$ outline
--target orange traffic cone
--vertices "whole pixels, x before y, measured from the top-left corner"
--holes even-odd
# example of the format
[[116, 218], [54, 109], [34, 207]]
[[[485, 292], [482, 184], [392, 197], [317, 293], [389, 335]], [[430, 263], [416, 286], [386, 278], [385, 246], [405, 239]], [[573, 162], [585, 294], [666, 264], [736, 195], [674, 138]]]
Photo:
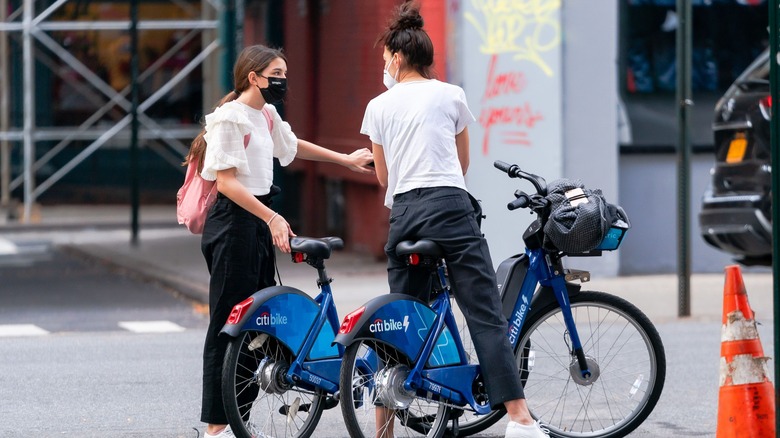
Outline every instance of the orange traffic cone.
[[764, 356], [753, 313], [749, 305], [739, 265], [732, 265], [725, 268], [726, 274], [723, 311], [717, 438], [775, 438], [775, 409], [773, 385], [768, 378], [767, 362], [770, 358]]

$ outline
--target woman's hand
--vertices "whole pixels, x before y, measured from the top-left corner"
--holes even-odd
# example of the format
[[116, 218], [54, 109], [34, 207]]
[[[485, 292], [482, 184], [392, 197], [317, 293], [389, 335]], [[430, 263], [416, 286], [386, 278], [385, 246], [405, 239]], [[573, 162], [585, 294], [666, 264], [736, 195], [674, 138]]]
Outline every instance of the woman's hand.
[[295, 237], [296, 235], [291, 229], [291, 228], [287, 221], [280, 215], [276, 214], [270, 221], [268, 224], [272, 235], [273, 244], [280, 250], [285, 253], [291, 253], [290, 243], [289, 242], [291, 237]]
[[363, 148], [355, 151], [348, 155], [345, 166], [351, 170], [359, 173], [368, 174], [373, 174], [374, 170], [368, 165], [374, 162], [373, 155], [368, 148]]

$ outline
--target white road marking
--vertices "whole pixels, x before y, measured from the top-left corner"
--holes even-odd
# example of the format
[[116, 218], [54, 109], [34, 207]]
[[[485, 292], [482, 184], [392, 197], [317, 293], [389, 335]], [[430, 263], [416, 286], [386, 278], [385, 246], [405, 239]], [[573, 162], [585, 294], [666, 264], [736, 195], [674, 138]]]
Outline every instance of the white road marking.
[[129, 331], [137, 333], [161, 333], [180, 332], [185, 331], [185, 328], [169, 321], [124, 321], [118, 323], [119, 326]]
[[47, 335], [49, 332], [39, 327], [32, 324], [6, 324], [4, 325], [0, 325], [0, 337], [10, 337], [33, 336]]

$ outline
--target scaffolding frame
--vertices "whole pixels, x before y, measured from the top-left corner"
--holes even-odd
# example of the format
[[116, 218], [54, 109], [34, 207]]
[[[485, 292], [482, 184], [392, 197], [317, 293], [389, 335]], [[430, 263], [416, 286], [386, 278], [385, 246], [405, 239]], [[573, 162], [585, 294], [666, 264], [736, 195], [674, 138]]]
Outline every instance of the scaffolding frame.
[[[187, 152], [189, 146], [182, 141], [192, 139], [201, 128], [188, 125], [162, 126], [144, 113], [149, 109], [199, 66], [203, 67], [203, 101], [215, 101], [216, 87], [205, 84], [216, 84], [216, 62], [207, 63], [203, 62], [222, 47], [219, 36], [220, 20], [231, 0], [201, 0], [201, 18], [197, 20], [142, 20], [137, 23], [137, 30], [182, 30], [188, 33], [139, 75], [137, 82], [117, 91], [52, 38], [47, 32], [72, 30], [76, 31], [131, 30], [131, 20], [115, 21], [46, 21], [69, 0], [57, 0], [39, 14], [35, 15], [35, 0], [23, 0], [19, 8], [8, 15], [8, 0], [0, 0], [0, 207], [9, 207], [10, 193], [22, 184], [24, 205], [23, 222], [30, 222], [33, 204], [39, 196], [110, 140], [115, 138], [130, 139], [131, 105], [129, 98], [132, 89], [158, 70], [186, 44], [200, 35], [202, 40], [200, 52], [166, 83], [137, 105], [137, 116], [141, 127], [138, 138], [142, 141], [159, 140], [164, 147], [150, 147], [170, 164], [179, 167], [182, 158]], [[50, 51], [60, 61], [78, 73], [106, 102], [78, 126], [58, 127], [35, 127], [35, 60], [45, 64], [51, 61], [35, 50], [36, 41]], [[8, 40], [12, 32], [21, 33], [22, 49], [23, 126], [21, 130], [10, 128], [10, 89], [9, 66], [10, 56]], [[76, 140], [92, 141], [89, 145], [38, 185], [35, 180], [36, 172]], [[12, 179], [10, 162], [12, 141], [23, 143], [23, 169], [20, 175]], [[109, 127], [95, 126], [107, 112], [118, 107], [127, 114]], [[36, 160], [36, 142], [59, 140], [56, 145]], [[171, 3], [185, 3], [178, 0]]]

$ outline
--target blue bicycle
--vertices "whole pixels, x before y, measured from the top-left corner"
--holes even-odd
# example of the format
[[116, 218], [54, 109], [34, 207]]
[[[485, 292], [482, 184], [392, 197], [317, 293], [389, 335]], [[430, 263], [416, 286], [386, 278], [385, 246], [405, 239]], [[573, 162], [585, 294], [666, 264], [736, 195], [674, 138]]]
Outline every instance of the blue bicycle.
[[324, 409], [335, 407], [338, 402], [331, 396], [338, 391], [339, 374], [344, 348], [332, 342], [340, 325], [324, 261], [330, 257], [332, 250], [344, 247], [342, 240], [334, 237], [320, 238], [293, 237], [290, 242], [293, 262], [305, 262], [317, 270], [320, 294], [314, 299], [300, 290], [286, 286], [272, 286], [259, 291], [234, 307], [220, 335], [232, 337], [227, 348], [224, 361], [222, 381], [225, 410], [232, 430], [239, 438], [262, 437], [308, 437], [312, 435]]
[[[544, 178], [521, 171], [517, 166], [496, 161], [495, 166], [512, 177], [528, 180], [536, 189], [535, 195], [517, 191], [508, 209], [527, 208], [536, 213], [538, 218], [524, 231], [525, 252], [501, 262], [497, 274], [508, 332], [532, 415], [556, 437], [622, 437], [642, 424], [657, 403], [665, 380], [665, 353], [660, 337], [650, 320], [637, 308], [622, 298], [601, 292], [581, 291], [576, 281], [589, 281], [589, 272], [563, 269], [564, 256], [600, 255], [603, 250], [616, 250], [629, 224], [616, 223], [598, 248], [583, 255], [545, 249], [543, 227], [550, 211]], [[490, 427], [506, 413], [491, 410], [477, 362], [463, 342], [470, 340], [451, 308], [446, 266], [441, 249], [432, 241], [400, 242], [395, 252], [408, 257], [410, 264], [429, 268], [436, 281], [429, 302], [399, 293], [376, 298], [345, 317], [335, 341], [346, 347], [341, 375], [339, 397], [346, 425], [351, 438], [405, 436], [469, 436]]]

